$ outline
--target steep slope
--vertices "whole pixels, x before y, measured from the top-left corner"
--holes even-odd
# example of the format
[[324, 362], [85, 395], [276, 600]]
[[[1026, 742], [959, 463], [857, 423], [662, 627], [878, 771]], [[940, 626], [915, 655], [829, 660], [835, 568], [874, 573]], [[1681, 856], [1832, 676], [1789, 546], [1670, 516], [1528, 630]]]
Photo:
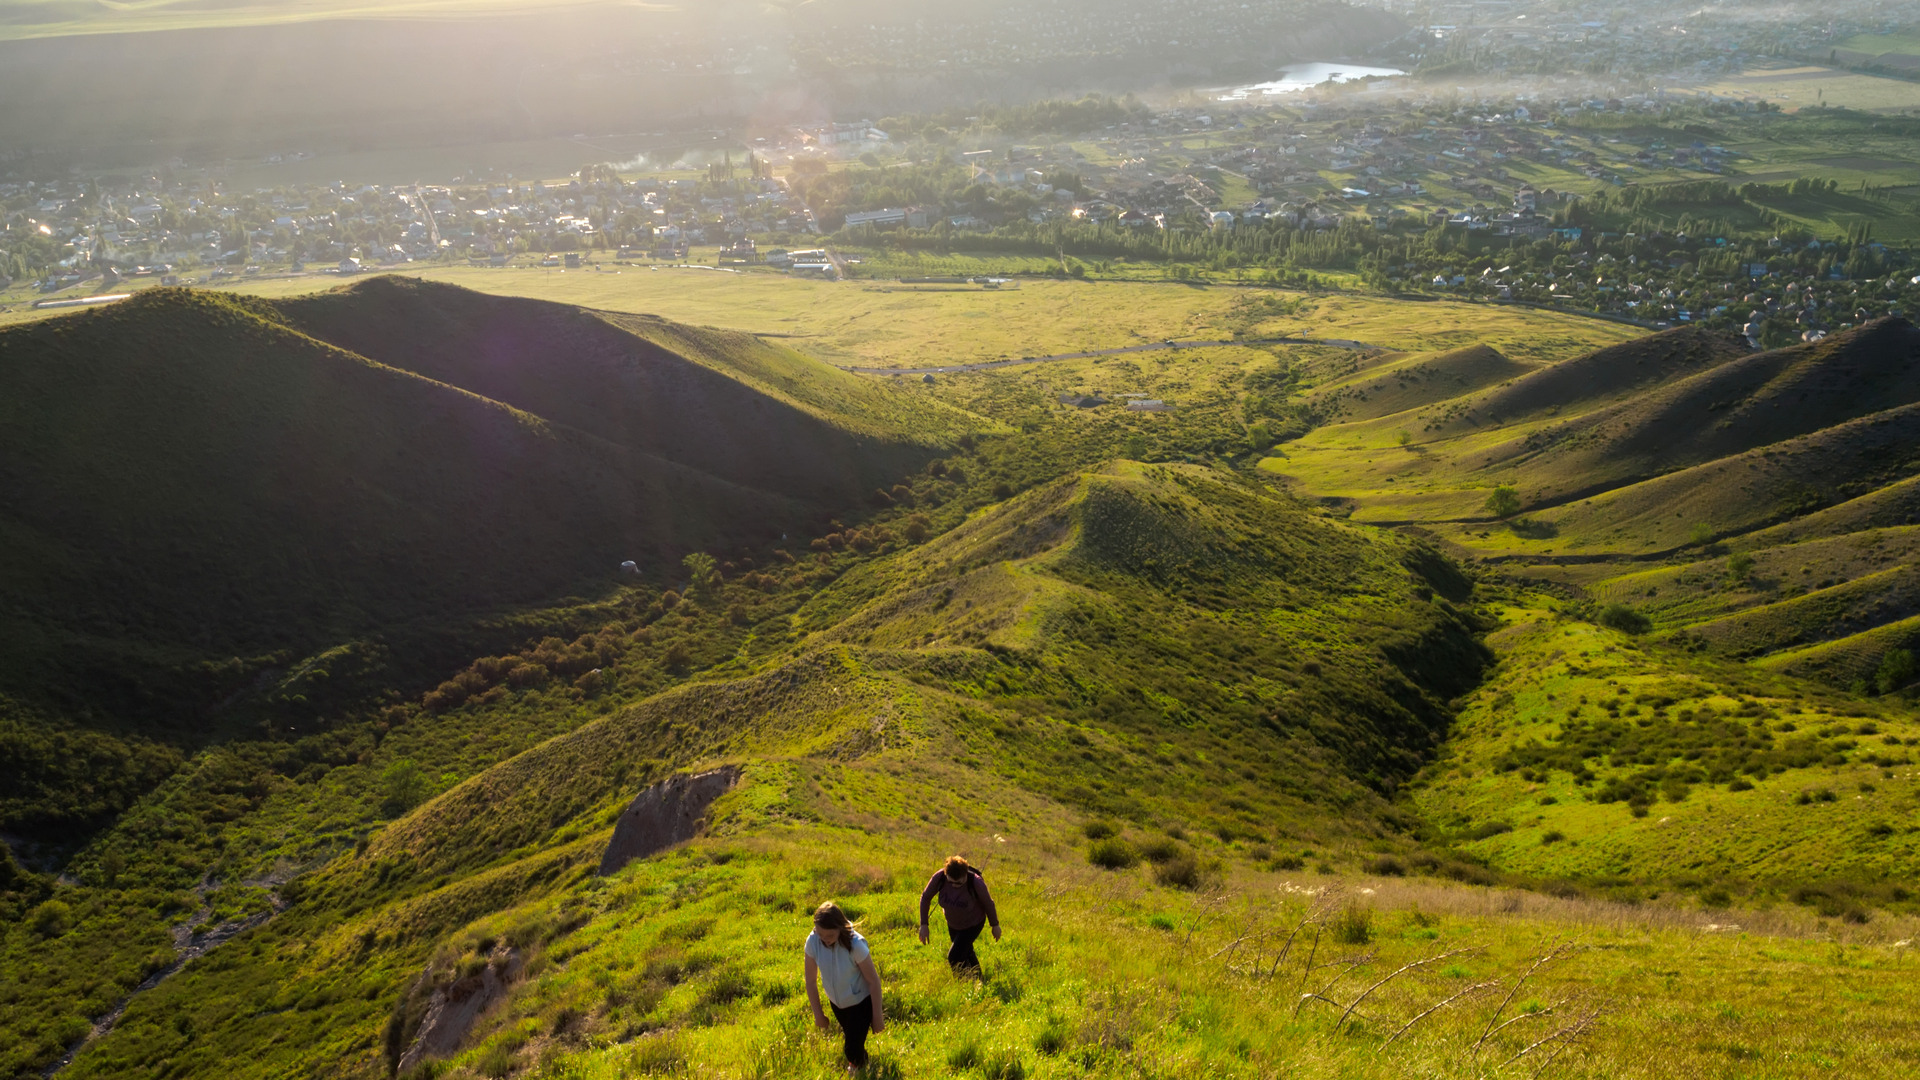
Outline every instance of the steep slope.
[[411, 278], [378, 277], [329, 293], [274, 304], [289, 326], [375, 360], [480, 394], [634, 450], [655, 454], [733, 483], [833, 505], [847, 505], [922, 464], [979, 419], [844, 372], [742, 333], [691, 328], [641, 316], [605, 315], [547, 302], [493, 296]]
[[1369, 420], [1452, 399], [1535, 372], [1538, 366], [1511, 360], [1490, 346], [1479, 345], [1443, 352], [1390, 357], [1348, 376], [1316, 387], [1306, 398], [1319, 414], [1343, 423]]
[[[1886, 591], [1910, 562], [1882, 532], [1907, 526], [1920, 503], [1915, 482], [1920, 464], [1920, 328], [1892, 317], [1814, 343], [1750, 354], [1716, 335], [1690, 330], [1661, 334], [1554, 365], [1487, 392], [1369, 421], [1323, 427], [1261, 464], [1264, 470], [1293, 478], [1306, 493], [1337, 499], [1359, 521], [1426, 526], [1455, 547], [1586, 592], [1595, 600], [1641, 608], [1661, 629], [1701, 648], [1747, 657], [1807, 644], [1839, 641], [1910, 614], [1904, 590]], [[1495, 520], [1491, 492], [1510, 486], [1518, 504]], [[1859, 559], [1824, 541], [1876, 553]], [[1671, 560], [1663, 569], [1648, 569], [1650, 559]]]
[[[301, 842], [284, 827], [309, 816], [337, 820], [322, 790], [354, 790], [403, 754], [424, 762], [459, 761], [477, 735], [511, 719], [569, 707], [569, 687], [522, 679], [394, 728], [368, 762], [342, 764], [324, 779], [283, 784], [253, 815], [275, 824], [268, 835], [218, 846], [205, 870], [156, 865], [132, 843], [125, 875], [158, 882], [211, 871], [243, 876], [299, 850], [339, 855], [300, 883], [296, 905], [257, 932], [257, 942], [296, 934], [301, 949], [232, 950], [140, 996], [113, 1032], [84, 1050], [71, 1075], [146, 1075], [168, 1054], [177, 1067], [261, 1076], [324, 1060], [355, 1076], [394, 1062], [418, 1026], [427, 989], [410, 979], [478, 919], [569, 889], [590, 877], [611, 818], [640, 788], [675, 770], [738, 763], [746, 781], [716, 809], [714, 827], [752, 844], [787, 844], [802, 830], [884, 835], [890, 845], [990, 837], [1026, 849], [1074, 843], [1077, 821], [1110, 818], [1176, 873], [1212, 874], [1215, 862], [1271, 859], [1271, 846], [1351, 851], [1405, 830], [1389, 795], [1430, 756], [1447, 726], [1447, 702], [1470, 684], [1483, 658], [1467, 620], [1443, 598], [1469, 586], [1413, 541], [1333, 521], [1292, 500], [1212, 469], [1121, 462], [1082, 471], [992, 506], [941, 537], [873, 558], [843, 557], [848, 572], [791, 612], [777, 608], [749, 632], [717, 613], [757, 599], [746, 581], [705, 586], [677, 605], [630, 603], [596, 641], [597, 687], [614, 686], [654, 661], [660, 640], [706, 620], [749, 640], [797, 626], [805, 635], [757, 662], [744, 640], [722, 665], [657, 695], [607, 704], [571, 728], [471, 774], [363, 841]], [[301, 1020], [337, 1033], [321, 1043], [287, 1039], [280, 1011], [241, 1005], [271, 982], [277, 998], [309, 1000]], [[167, 1021], [186, 1001], [201, 1019], [194, 1048], [168, 1049]], [[953, 628], [928, 642], [920, 619], [938, 609]], [[36, 987], [35, 1009], [58, 999]], [[348, 969], [359, 991], [337, 992]], [[157, 825], [141, 819], [127, 839]]]
[[1500, 386], [1431, 405], [1418, 414], [1417, 441], [1436, 441], [1492, 426], [1509, 426], [1544, 417], [1575, 415], [1748, 355], [1750, 351], [1737, 335], [1680, 327], [1609, 347], [1540, 368]]
[[1759, 547], [1841, 536], [1869, 529], [1920, 524], [1920, 476], [1913, 476], [1745, 537], [1746, 543]]
[[5, 469], [10, 604], [40, 616], [68, 615], [74, 631], [175, 642], [196, 650], [272, 649], [436, 611], [504, 607], [574, 585], [633, 556], [657, 561], [689, 547], [767, 533], [772, 524], [799, 516], [795, 502], [727, 483], [453, 387], [334, 348], [259, 318], [243, 306], [202, 294], [166, 291], [86, 317], [11, 329], [0, 335], [0, 469]]
[[1920, 330], [1903, 319], [1888, 318], [1819, 342], [1739, 358], [1487, 449], [1464, 464], [1499, 475], [1529, 489], [1560, 494], [1597, 490], [1767, 446], [1920, 400]]
[[[0, 684], [35, 722], [0, 729], [0, 783], [45, 793], [49, 805], [96, 806], [52, 791], [81, 782], [46, 756], [52, 724], [83, 742], [109, 730], [121, 757], [148, 761], [144, 735], [189, 747], [216, 735], [298, 728], [362, 695], [438, 677], [493, 641], [526, 635], [498, 617], [521, 606], [609, 588], [627, 559], [649, 576], [677, 575], [687, 552], [762, 549], [856, 508], [930, 457], [977, 418], [863, 382], [749, 338], [648, 322], [646, 339], [572, 308], [489, 299], [455, 289], [376, 282], [316, 300], [276, 304], [185, 290], [157, 289], [119, 306], [0, 331]], [[310, 326], [411, 369], [305, 334], [292, 313], [314, 313]], [[9, 814], [0, 830], [26, 828]]]
[[1849, 496], [1902, 482], [1920, 470], [1915, 440], [1920, 437], [1920, 404], [1872, 415], [1758, 449], [1732, 455], [1643, 482], [1620, 487], [1543, 514], [1569, 540], [1582, 547], [1619, 550], [1678, 548], [1688, 542], [1690, 531], [1705, 523], [1715, 536], [1733, 536], [1793, 519], [1816, 509], [1849, 501]]

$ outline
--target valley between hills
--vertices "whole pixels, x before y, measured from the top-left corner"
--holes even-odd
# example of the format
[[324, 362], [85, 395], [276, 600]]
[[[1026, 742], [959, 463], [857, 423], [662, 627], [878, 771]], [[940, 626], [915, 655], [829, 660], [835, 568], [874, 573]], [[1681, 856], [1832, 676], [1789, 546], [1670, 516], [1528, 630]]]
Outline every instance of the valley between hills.
[[[797, 956], [812, 907], [833, 898], [863, 923], [884, 979], [888, 1020], [868, 1076], [1788, 1077], [1911, 1073], [1920, 836], [1917, 679], [1920, 330], [1893, 318], [1771, 352], [1707, 330], [1644, 331], [1560, 313], [1259, 290], [1081, 284], [915, 298], [807, 284], [682, 283], [619, 297], [493, 295], [446, 280], [380, 276], [317, 295], [257, 296], [167, 288], [0, 332], [0, 1077], [831, 1077], [839, 1047], [811, 1032]], [[986, 869], [1008, 936], [983, 948], [984, 979], [957, 979], [916, 935], [919, 886], [955, 850]], [[1343, 339], [1343, 346], [1241, 343], [907, 379], [842, 371], [982, 359], [956, 344], [975, 328], [1044, 354], [1160, 340]], [[700, 829], [636, 842], [633, 816], [698, 788]]]

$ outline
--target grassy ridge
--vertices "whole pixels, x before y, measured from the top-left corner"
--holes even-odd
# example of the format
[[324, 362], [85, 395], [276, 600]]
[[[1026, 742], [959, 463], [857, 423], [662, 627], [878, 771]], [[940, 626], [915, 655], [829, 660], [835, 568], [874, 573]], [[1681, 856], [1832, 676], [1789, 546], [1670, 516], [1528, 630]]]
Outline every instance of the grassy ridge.
[[[187, 994], [208, 1025], [185, 1061], [254, 1059], [265, 1072], [322, 1055], [359, 1070], [381, 1067], [370, 1031], [413, 970], [465, 921], [579, 882], [605, 826], [634, 788], [671, 769], [720, 760], [752, 760], [747, 822], [760, 825], [824, 815], [887, 831], [924, 825], [1038, 832], [1085, 812], [1115, 814], [1136, 832], [1180, 828], [1197, 873], [1221, 859], [1270, 859], [1273, 844], [1346, 846], [1400, 827], [1383, 792], [1415, 768], [1445, 721], [1440, 702], [1477, 661], [1467, 625], [1433, 591], [1460, 586], [1412, 545], [1371, 536], [1227, 476], [1193, 468], [1123, 465], [998, 505], [941, 540], [865, 563], [794, 613], [797, 652], [756, 663], [743, 655], [697, 682], [588, 722], [466, 779], [303, 882], [284, 925], [311, 939], [299, 958], [279, 948], [207, 966], [140, 999], [117, 1030], [75, 1062], [76, 1075], [141, 1073], [179, 1052], [170, 1020]], [[1014, 596], [1009, 617], [974, 608], [985, 624], [956, 631], [957, 641], [887, 649], [863, 643], [932, 589], [951, 607], [989, 598], [966, 581], [996, 571], [1043, 582]], [[273, 1050], [283, 1021], [238, 1006], [268, 982], [283, 986], [276, 999], [308, 1002], [319, 1043]], [[520, 694], [469, 699], [448, 736], [513, 705]], [[607, 653], [597, 677], [619, 679], [631, 660]], [[351, 957], [352, 988], [337, 980]], [[434, 722], [411, 737], [436, 739]]]
[[[890, 497], [880, 494], [969, 430], [994, 431], [993, 423], [745, 337], [645, 321], [643, 337], [579, 309], [486, 297], [448, 286], [376, 279], [322, 297], [276, 303], [207, 292], [155, 289], [117, 307], [0, 331], [0, 554], [13, 570], [0, 585], [0, 688], [23, 702], [5, 729], [6, 830], [69, 843], [125, 807], [166, 756], [229, 737], [308, 730], [345, 710], [385, 707], [387, 691], [429, 684], [479, 651], [521, 640], [502, 613], [581, 592], [604, 593], [628, 558], [654, 578], [680, 577], [683, 554], [759, 549]], [[61, 763], [75, 746], [98, 746], [97, 785]]]
[[747, 335], [697, 329], [635, 316], [602, 316], [536, 301], [489, 297], [451, 286], [383, 276], [336, 291], [274, 304], [293, 326], [363, 355], [478, 393], [623, 446], [654, 454], [740, 485], [839, 506], [857, 502], [875, 486], [916, 468], [980, 420], [860, 379]]

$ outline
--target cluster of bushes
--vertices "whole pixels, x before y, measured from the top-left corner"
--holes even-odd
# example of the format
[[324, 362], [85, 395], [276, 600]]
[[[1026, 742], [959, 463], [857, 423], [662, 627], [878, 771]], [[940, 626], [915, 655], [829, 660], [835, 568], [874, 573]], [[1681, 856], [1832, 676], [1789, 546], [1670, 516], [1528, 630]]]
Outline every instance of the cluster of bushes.
[[1209, 872], [1195, 852], [1171, 833], [1149, 837], [1134, 844], [1121, 836], [1116, 825], [1095, 820], [1082, 828], [1089, 840], [1088, 857], [1090, 864], [1109, 870], [1129, 869], [1144, 860], [1152, 865], [1154, 878], [1160, 885], [1189, 890], [1197, 889], [1208, 879]]
[[435, 712], [461, 707], [473, 699], [487, 704], [500, 699], [509, 690], [534, 689], [545, 685], [553, 678], [577, 680], [592, 671], [610, 666], [626, 654], [629, 641], [618, 627], [607, 627], [597, 632], [582, 635], [571, 642], [549, 636], [524, 653], [481, 658], [424, 696], [422, 705]]
[[817, 553], [830, 554], [850, 550], [863, 555], [878, 551], [884, 553], [895, 540], [893, 532], [884, 525], [872, 525], [865, 529], [851, 528], [825, 535], [810, 541], [810, 548]]
[[[1770, 730], [1758, 703], [1747, 703], [1748, 716], [1725, 715], [1706, 705], [1667, 713], [1671, 699], [1657, 696], [1623, 705], [1624, 698], [1607, 699], [1599, 708], [1614, 715], [1591, 719], [1579, 715], [1579, 706], [1568, 716], [1557, 736], [1546, 742], [1534, 741], [1507, 749], [1493, 760], [1495, 772], [1517, 772], [1528, 781], [1541, 782], [1553, 771], [1570, 773], [1578, 786], [1596, 783], [1595, 762], [1614, 769], [1642, 768], [1608, 778], [1593, 792], [1596, 802], [1627, 802], [1641, 811], [1658, 796], [1676, 802], [1686, 799], [1691, 784], [1743, 784], [1742, 776], [1757, 778], [1821, 764], [1844, 764], [1857, 744], [1840, 731], [1801, 733], [1790, 723]], [[1618, 716], [1624, 708], [1638, 715]]]

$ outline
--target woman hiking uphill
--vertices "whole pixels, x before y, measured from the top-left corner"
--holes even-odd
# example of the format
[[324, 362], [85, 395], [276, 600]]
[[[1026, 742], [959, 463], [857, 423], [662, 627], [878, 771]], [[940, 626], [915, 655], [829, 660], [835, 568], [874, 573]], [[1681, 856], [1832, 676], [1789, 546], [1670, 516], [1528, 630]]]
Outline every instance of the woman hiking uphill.
[[928, 943], [930, 937], [928, 920], [930, 903], [936, 895], [945, 914], [951, 943], [947, 956], [950, 966], [957, 972], [979, 969], [979, 960], [973, 945], [985, 926], [990, 923], [994, 940], [1002, 938], [996, 907], [981, 873], [970, 865], [965, 858], [955, 855], [948, 859], [944, 868], [933, 875], [923, 891], [920, 901], [919, 937], [922, 944]]
[[813, 931], [805, 941], [805, 986], [816, 1024], [823, 1033], [831, 1031], [820, 1003], [820, 984], [824, 984], [831, 1008], [844, 1034], [844, 1052], [850, 1073], [864, 1068], [869, 1063], [865, 1045], [869, 1032], [878, 1033], [885, 1029], [880, 981], [866, 942], [839, 907], [831, 902], [822, 904], [813, 915]]

